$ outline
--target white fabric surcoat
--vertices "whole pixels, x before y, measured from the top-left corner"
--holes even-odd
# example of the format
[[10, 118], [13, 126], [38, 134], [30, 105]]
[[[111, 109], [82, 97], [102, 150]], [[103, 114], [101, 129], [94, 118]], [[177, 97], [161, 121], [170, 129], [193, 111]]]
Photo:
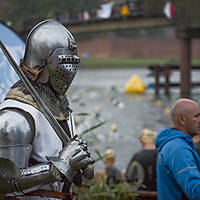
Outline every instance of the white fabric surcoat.
[[[15, 100], [11, 99], [6, 100], [0, 104], [0, 110], [7, 108], [18, 108], [27, 112], [31, 115], [34, 120], [35, 126], [35, 132], [32, 144], [32, 152], [30, 156], [30, 158], [32, 158], [38, 162], [48, 162], [48, 161], [46, 157], [55, 157], [59, 155], [59, 153], [63, 147], [62, 148], [62, 143], [60, 139], [55, 132], [46, 118], [39, 110], [32, 106], [28, 104]], [[56, 183], [45, 186], [41, 189], [48, 189], [53, 190], [59, 192], [61, 191], [63, 184], [64, 183], [60, 183], [56, 182]], [[68, 119], [68, 124], [70, 131], [70, 133], [72, 129], [70, 121]], [[31, 199], [38, 199], [37, 197], [31, 197]], [[42, 198], [38, 197], [40, 198], [39, 199], [44, 199]]]

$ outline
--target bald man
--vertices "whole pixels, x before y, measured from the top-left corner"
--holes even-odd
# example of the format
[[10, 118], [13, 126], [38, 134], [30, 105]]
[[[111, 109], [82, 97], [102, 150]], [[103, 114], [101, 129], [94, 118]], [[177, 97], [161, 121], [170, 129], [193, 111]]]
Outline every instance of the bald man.
[[158, 200], [178, 200], [185, 199], [196, 200], [200, 200], [200, 160], [194, 148], [193, 144], [192, 137], [200, 134], [200, 107], [195, 101], [188, 99], [183, 98], [176, 101], [172, 109], [171, 115], [171, 119], [173, 124], [173, 128], [163, 129], [159, 134], [156, 139], [156, 147], [158, 151], [157, 166], [157, 182]]

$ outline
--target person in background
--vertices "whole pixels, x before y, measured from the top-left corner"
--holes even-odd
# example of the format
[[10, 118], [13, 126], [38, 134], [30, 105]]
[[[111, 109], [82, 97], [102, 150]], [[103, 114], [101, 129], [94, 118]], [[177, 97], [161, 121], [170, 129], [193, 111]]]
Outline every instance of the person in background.
[[119, 169], [116, 166], [115, 168], [115, 163], [116, 155], [114, 150], [112, 149], [107, 149], [105, 153], [105, 157], [104, 161], [105, 167], [104, 169], [98, 170], [95, 176], [96, 181], [105, 180], [107, 184], [117, 184], [123, 181], [123, 176]]
[[195, 135], [193, 138], [194, 147], [198, 155], [200, 156], [200, 135]]
[[123, 4], [121, 8], [120, 13], [123, 18], [125, 18], [130, 15], [130, 8], [128, 6], [128, 2], [126, 1], [127, 2]]
[[200, 199], [200, 160], [198, 155], [194, 148], [192, 137], [196, 135], [200, 135], [200, 108], [198, 104], [194, 101], [186, 98], [182, 98], [177, 100], [172, 108], [171, 114], [171, 118], [173, 127], [162, 130], [158, 135], [156, 139], [156, 147], [158, 151], [157, 168], [157, 184], [158, 200], [165, 200], [174, 199], [179, 200], [183, 199], [198, 200]]
[[134, 154], [128, 165], [125, 175], [125, 179], [127, 183], [133, 183], [133, 189], [135, 190], [156, 191], [156, 169], [157, 151], [155, 148], [155, 144], [156, 132], [149, 129], [145, 129], [140, 133], [140, 137], [139, 139], [142, 145], [143, 149], [138, 152]]

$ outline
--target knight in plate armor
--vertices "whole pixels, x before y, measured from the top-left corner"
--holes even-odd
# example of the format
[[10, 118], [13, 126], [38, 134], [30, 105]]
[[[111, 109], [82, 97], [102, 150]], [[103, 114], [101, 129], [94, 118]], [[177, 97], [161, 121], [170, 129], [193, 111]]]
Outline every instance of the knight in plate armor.
[[[21, 80], [11, 87], [0, 107], [0, 194], [7, 198], [11, 198], [16, 197], [22, 199], [53, 199], [64, 198], [68, 199], [72, 198], [70, 195], [63, 197], [64, 194], [69, 194], [70, 190], [71, 184], [81, 185], [81, 178], [82, 174], [89, 179], [93, 177], [92, 172], [88, 173], [82, 173], [86, 168], [94, 162], [89, 153], [85, 142], [79, 139], [74, 139], [66, 145], [64, 145], [54, 130], [49, 122], [39, 108], [37, 103], [26, 88]], [[27, 37], [25, 53], [23, 58], [20, 62], [20, 67], [35, 89], [60, 125], [65, 131], [69, 138], [72, 138], [73, 126], [73, 119], [66, 94], [66, 92], [75, 76], [77, 67], [80, 60], [77, 54], [77, 47], [74, 39], [70, 32], [61, 24], [55, 20], [50, 19], [41, 22], [32, 29]]]

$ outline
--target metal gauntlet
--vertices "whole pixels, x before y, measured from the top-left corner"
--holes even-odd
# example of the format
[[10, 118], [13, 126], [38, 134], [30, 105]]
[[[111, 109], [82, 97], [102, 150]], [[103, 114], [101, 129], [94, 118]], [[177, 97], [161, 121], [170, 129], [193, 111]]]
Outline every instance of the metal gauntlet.
[[87, 147], [86, 143], [81, 140], [77, 140], [79, 139], [75, 140], [66, 145], [60, 152], [58, 157], [48, 157], [48, 158], [53, 165], [58, 169], [60, 173], [64, 175], [70, 182], [72, 182], [74, 177], [75, 172], [81, 169], [84, 169], [89, 165], [94, 163], [94, 160], [90, 157], [90, 153], [87, 151]]

